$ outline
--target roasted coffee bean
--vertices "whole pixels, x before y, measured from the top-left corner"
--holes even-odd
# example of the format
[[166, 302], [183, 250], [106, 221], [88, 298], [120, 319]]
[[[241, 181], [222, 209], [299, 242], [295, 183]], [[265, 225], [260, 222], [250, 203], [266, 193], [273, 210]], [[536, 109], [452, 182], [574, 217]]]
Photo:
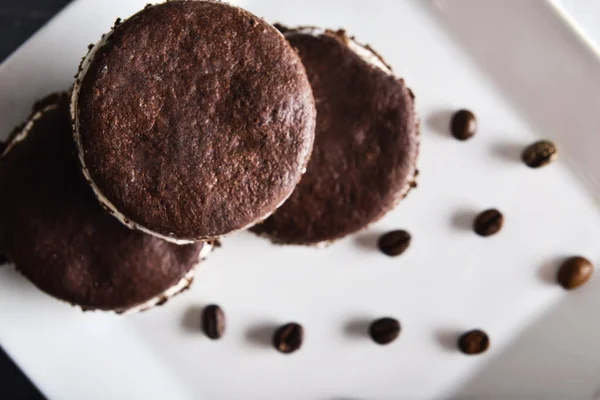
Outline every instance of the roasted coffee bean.
[[297, 351], [302, 346], [304, 333], [302, 326], [296, 323], [288, 323], [275, 330], [273, 337], [273, 344], [276, 349], [282, 353], [287, 354]]
[[392, 342], [399, 336], [401, 329], [400, 322], [394, 318], [386, 317], [373, 321], [369, 328], [369, 333], [371, 337], [375, 342], [379, 344], [384, 345], [388, 344]]
[[470, 110], [461, 109], [454, 114], [452, 118], [451, 125], [451, 132], [454, 137], [459, 140], [463, 141], [468, 139], [475, 135], [477, 128], [477, 121], [475, 116]]
[[490, 342], [488, 335], [482, 330], [477, 329], [475, 330], [469, 331], [461, 335], [458, 340], [458, 346], [461, 351], [465, 354], [469, 355], [473, 355], [480, 354], [484, 352], [489, 348]]
[[584, 257], [576, 256], [567, 259], [562, 263], [558, 271], [557, 278], [558, 283], [565, 289], [570, 290], [580, 287], [589, 280], [593, 272], [593, 264]]
[[381, 236], [378, 241], [378, 246], [381, 251], [385, 254], [389, 256], [397, 256], [401, 254], [409, 247], [411, 240], [411, 235], [407, 232], [403, 230], [396, 230], [387, 233]]
[[474, 231], [479, 235], [485, 237], [493, 235], [497, 233], [501, 229], [503, 225], [504, 219], [503, 215], [496, 209], [489, 209], [482, 212], [475, 218], [473, 226]]
[[226, 325], [225, 316], [223, 310], [217, 305], [209, 305], [203, 310], [202, 319], [202, 328], [204, 332], [209, 338], [214, 339], [218, 339], [222, 337], [225, 331]]
[[532, 168], [539, 168], [548, 164], [555, 160], [558, 156], [558, 152], [554, 143], [546, 140], [542, 140], [534, 143], [525, 148], [522, 154], [522, 159], [525, 164]]

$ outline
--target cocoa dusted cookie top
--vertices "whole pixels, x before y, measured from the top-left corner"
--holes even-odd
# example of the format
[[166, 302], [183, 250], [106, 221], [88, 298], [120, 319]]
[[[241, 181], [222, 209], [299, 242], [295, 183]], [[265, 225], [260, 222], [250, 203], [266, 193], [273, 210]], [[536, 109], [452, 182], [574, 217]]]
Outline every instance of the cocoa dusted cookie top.
[[317, 122], [314, 148], [306, 173], [290, 198], [268, 220], [254, 228], [255, 232], [269, 236], [276, 242], [292, 244], [316, 244], [335, 240], [357, 231], [384, 215], [406, 194], [414, 183], [419, 143], [418, 121], [414, 109], [413, 95], [402, 80], [395, 77], [380, 56], [366, 46], [362, 46], [342, 32], [335, 32], [314, 28], [282, 29], [292, 46], [298, 50], [312, 86], [317, 108]]
[[287, 198], [300, 179], [309, 158], [314, 137], [315, 109], [310, 85], [299, 57], [281, 34], [270, 25], [242, 9], [218, 2], [206, 1], [173, 1], [147, 8], [120, 24], [95, 47], [84, 61], [75, 88], [72, 106], [83, 165], [102, 201], [126, 224], [175, 241], [214, 238], [259, 222], [270, 214]]
[[44, 102], [19, 132], [13, 136], [0, 160], [0, 249], [23, 275], [48, 294], [84, 308], [110, 310], [121, 312], [155, 299], [155, 303], [165, 299], [159, 296], [173, 295], [168, 291], [190, 277], [190, 272], [198, 262], [203, 243], [179, 246], [140, 232], [129, 230], [104, 211], [82, 175], [75, 155], [67, 97], [62, 95]]

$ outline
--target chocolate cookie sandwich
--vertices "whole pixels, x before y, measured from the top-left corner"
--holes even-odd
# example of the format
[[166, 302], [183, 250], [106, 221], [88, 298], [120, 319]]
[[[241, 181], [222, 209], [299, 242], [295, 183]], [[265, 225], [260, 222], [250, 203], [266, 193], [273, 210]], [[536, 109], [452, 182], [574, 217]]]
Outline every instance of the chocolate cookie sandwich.
[[73, 144], [68, 96], [62, 95], [35, 111], [25, 125], [12, 135], [0, 157], [0, 249], [21, 273], [43, 291], [55, 297], [87, 309], [113, 310], [120, 313], [144, 310], [165, 301], [191, 284], [196, 264], [211, 250], [211, 245], [200, 243], [180, 246], [140, 232], [130, 230], [104, 211], [81, 173]]
[[269, 24], [242, 9], [218, 2], [179, 0], [148, 7], [113, 28], [84, 58], [73, 90], [71, 108], [75, 138], [82, 167], [98, 198], [119, 220], [128, 226], [177, 243], [211, 239], [248, 227], [266, 218], [290, 195], [305, 170], [314, 140], [315, 108], [310, 85], [299, 57], [282, 35]]
[[280, 243], [310, 245], [330, 242], [360, 230], [381, 217], [401, 200], [415, 184], [416, 164], [419, 146], [418, 120], [414, 108], [414, 96], [403, 80], [395, 77], [390, 67], [370, 47], [361, 45], [342, 31], [335, 32], [316, 28], [289, 29], [279, 26], [291, 45], [296, 48], [304, 64], [312, 87], [317, 109], [317, 122], [313, 152], [305, 174], [290, 198], [268, 220], [252, 229], [257, 233], [265, 235]]

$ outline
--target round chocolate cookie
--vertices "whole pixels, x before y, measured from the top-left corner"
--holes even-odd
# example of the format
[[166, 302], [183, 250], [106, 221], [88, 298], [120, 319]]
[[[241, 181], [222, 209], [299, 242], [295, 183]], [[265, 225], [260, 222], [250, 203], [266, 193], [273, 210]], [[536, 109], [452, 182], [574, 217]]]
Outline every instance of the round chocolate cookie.
[[314, 148], [306, 173], [290, 198], [268, 220], [252, 229], [257, 233], [266, 235], [276, 242], [290, 244], [316, 244], [336, 240], [361, 229], [381, 217], [406, 195], [414, 184], [419, 143], [418, 120], [414, 110], [414, 96], [401, 79], [397, 79], [382, 58], [368, 47], [360, 45], [342, 31], [336, 32], [314, 28], [287, 29], [280, 27], [293, 47], [297, 49], [306, 69], [314, 94], [317, 110], [317, 121]]
[[179, 0], [148, 7], [118, 25], [94, 47], [83, 61], [74, 88], [71, 107], [76, 142], [84, 173], [91, 183], [99, 199], [126, 225], [177, 243], [214, 238], [248, 227], [266, 218], [290, 195], [305, 170], [313, 143], [316, 114], [311, 88], [299, 57], [282, 35], [267, 23], [242, 9], [214, 1], [191, 1]]
[[130, 230], [104, 211], [82, 175], [75, 154], [67, 96], [63, 95], [44, 105], [42, 109], [36, 111], [25, 125], [13, 135], [0, 159], [0, 253], [5, 254], [21, 273], [46, 293], [86, 309], [98, 309], [122, 312], [139, 311], [160, 303], [187, 287], [192, 280], [195, 266], [212, 246], [202, 243], [180, 246], [140, 232]]

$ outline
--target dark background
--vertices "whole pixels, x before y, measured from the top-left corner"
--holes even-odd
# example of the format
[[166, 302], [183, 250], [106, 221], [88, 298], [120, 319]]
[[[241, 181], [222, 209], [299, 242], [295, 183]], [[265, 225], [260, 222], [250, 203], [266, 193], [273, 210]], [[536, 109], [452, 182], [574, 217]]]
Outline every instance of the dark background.
[[[5, 59], [54, 15], [70, 2], [70, 0], [0, 0], [0, 62]], [[10, 359], [0, 347], [0, 399], [13, 400], [39, 400], [44, 398], [40, 393]]]
[[62, 9], [71, 0], [0, 0], [0, 60], [3, 60], [56, 13]]

